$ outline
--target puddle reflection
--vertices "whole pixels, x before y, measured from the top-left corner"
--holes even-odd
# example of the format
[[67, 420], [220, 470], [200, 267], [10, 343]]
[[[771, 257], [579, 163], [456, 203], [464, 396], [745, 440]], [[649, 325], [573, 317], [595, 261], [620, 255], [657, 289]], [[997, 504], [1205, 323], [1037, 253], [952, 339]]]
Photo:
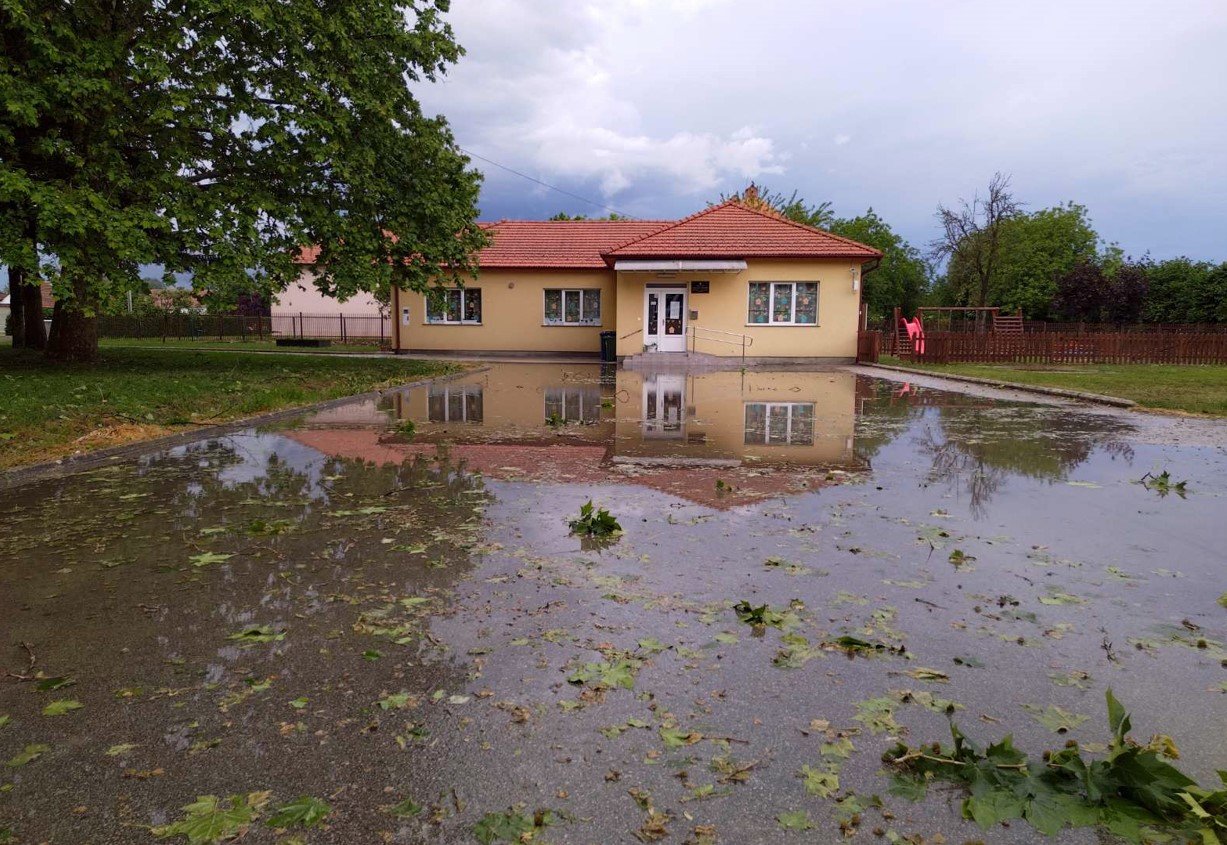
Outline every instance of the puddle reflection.
[[[1101, 447], [1114, 456], [1131, 457], [1118, 439], [1131, 428], [1109, 416], [1013, 403], [870, 379], [845, 370], [778, 372], [643, 373], [599, 365], [507, 364], [437, 385], [393, 392], [380, 399], [312, 415], [288, 435], [297, 442], [330, 454], [388, 463], [438, 453], [441, 448], [466, 467], [495, 478], [547, 477], [565, 481], [608, 481], [613, 468], [649, 486], [660, 486], [694, 501], [725, 507], [767, 495], [813, 488], [837, 473], [865, 471], [885, 453], [893, 460], [928, 461], [926, 483], [945, 484], [970, 498], [972, 512], [979, 518], [1009, 476], [1060, 482]], [[396, 422], [413, 421], [413, 435], [395, 432]], [[738, 472], [740, 484], [720, 476], [722, 472]], [[718, 500], [705, 491], [720, 488]]]

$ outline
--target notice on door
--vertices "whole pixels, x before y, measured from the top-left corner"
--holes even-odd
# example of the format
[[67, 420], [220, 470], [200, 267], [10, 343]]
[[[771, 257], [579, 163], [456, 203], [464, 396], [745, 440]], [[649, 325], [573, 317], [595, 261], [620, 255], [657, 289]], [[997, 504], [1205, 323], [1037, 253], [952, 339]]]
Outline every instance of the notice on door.
[[682, 304], [680, 298], [678, 299], [670, 298], [668, 305], [668, 319], [672, 319], [674, 320], [681, 319], [682, 313]]

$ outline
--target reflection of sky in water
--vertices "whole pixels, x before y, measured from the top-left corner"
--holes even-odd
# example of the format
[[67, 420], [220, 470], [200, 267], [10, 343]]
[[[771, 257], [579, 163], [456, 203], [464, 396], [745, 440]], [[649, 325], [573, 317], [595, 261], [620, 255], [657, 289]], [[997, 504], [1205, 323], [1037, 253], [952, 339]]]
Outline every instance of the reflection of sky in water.
[[[284, 467], [302, 476], [306, 484], [307, 495], [314, 499], [323, 500], [328, 498], [328, 493], [320, 483], [324, 475], [326, 457], [316, 450], [290, 439], [273, 434], [256, 433], [248, 431], [227, 436], [222, 440], [230, 453], [227, 461], [215, 474], [222, 487], [231, 488], [244, 484], [259, 482], [267, 476], [270, 460], [274, 459]], [[167, 451], [163, 456], [173, 459], [186, 457], [209, 447], [210, 442], [179, 446]], [[201, 492], [198, 484], [193, 484], [187, 491], [194, 494]]]

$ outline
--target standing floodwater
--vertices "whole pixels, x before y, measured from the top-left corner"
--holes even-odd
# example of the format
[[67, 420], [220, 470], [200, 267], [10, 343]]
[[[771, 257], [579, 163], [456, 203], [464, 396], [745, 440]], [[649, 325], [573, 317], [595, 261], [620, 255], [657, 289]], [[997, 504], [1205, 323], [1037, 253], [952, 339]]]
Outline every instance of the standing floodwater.
[[[883, 767], [885, 749], [950, 739], [949, 718], [982, 745], [1013, 733], [1015, 746], [1036, 757], [1075, 739], [1092, 755], [1110, 740], [1103, 696], [1109, 686], [1131, 712], [1135, 737], [1170, 736], [1182, 770], [1208, 787], [1227, 762], [1227, 566], [1227, 427], [1060, 406], [1029, 405], [864, 378], [848, 371], [646, 374], [590, 366], [508, 365], [303, 418], [296, 425], [209, 439], [123, 465], [0, 492], [0, 842], [186, 842], [192, 833], [264, 842], [668, 842], [832, 841], [841, 835], [1047, 842], [1025, 821], [983, 831], [959, 815], [963, 793], [939, 784], [917, 803]], [[580, 542], [567, 526], [588, 499], [613, 513], [625, 533], [608, 543]], [[1097, 842], [1093, 830], [1063, 831], [1059, 841]]]

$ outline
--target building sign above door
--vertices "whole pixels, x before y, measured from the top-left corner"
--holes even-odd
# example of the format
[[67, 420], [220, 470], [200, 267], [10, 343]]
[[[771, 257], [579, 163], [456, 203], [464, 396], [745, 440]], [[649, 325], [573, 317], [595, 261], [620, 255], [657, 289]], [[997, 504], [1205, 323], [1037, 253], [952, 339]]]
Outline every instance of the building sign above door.
[[710, 281], [691, 281], [691, 294], [706, 294], [710, 292]]

